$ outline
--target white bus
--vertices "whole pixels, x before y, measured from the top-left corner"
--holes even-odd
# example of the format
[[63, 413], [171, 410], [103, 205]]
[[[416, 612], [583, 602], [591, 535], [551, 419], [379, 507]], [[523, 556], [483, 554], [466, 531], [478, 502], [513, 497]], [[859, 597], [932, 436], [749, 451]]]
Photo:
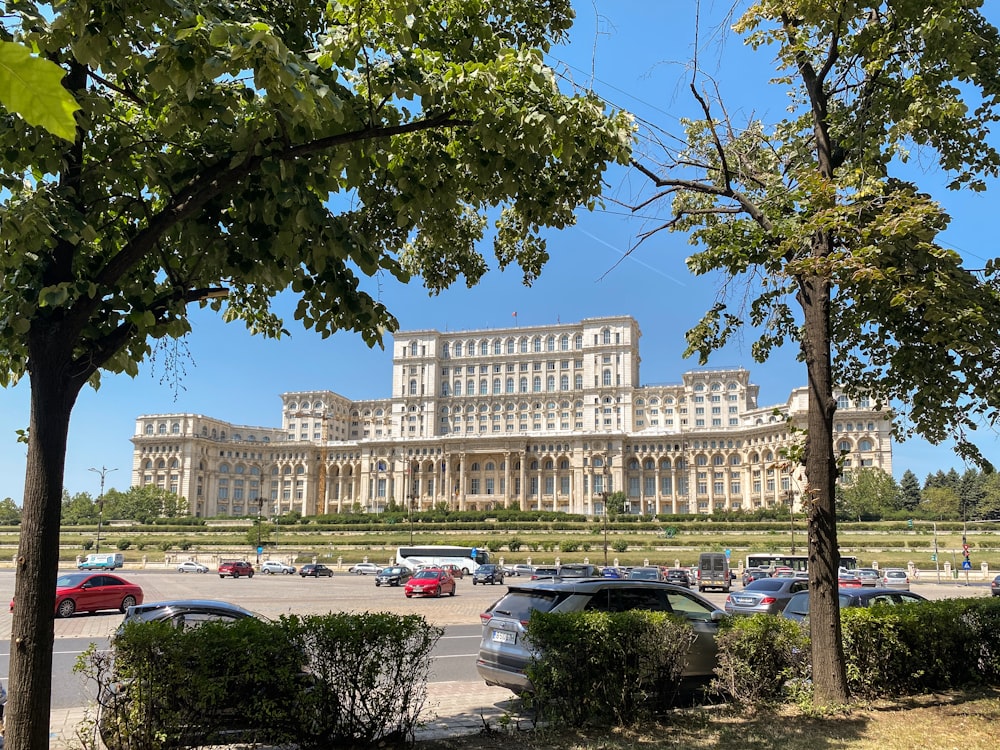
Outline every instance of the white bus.
[[475, 547], [464, 547], [440, 545], [398, 547], [396, 555], [396, 563], [414, 570], [422, 565], [434, 565], [453, 564], [463, 569], [464, 573], [473, 573], [478, 566], [490, 562], [490, 556], [488, 550]]
[[[779, 567], [786, 567], [796, 571], [803, 572], [807, 570], [808, 560], [808, 555], [795, 555], [776, 553], [750, 553], [746, 559], [746, 568], [762, 568], [773, 569]], [[850, 570], [855, 570], [858, 566], [857, 557], [841, 555], [840, 560], [840, 567]]]

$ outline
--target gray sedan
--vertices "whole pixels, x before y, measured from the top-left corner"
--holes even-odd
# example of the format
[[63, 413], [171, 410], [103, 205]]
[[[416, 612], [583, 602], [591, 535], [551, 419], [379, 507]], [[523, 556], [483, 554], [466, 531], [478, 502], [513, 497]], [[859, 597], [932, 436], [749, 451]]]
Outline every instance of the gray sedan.
[[725, 603], [725, 611], [730, 614], [752, 615], [760, 613], [769, 614], [780, 614], [793, 595], [808, 588], [808, 580], [801, 578], [764, 578], [748, 583], [740, 592], [734, 592], [727, 596]]

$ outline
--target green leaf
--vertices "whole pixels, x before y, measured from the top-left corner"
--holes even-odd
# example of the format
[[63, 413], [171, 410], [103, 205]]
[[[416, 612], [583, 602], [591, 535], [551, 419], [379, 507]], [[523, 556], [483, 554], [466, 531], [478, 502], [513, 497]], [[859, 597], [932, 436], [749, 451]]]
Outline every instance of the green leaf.
[[12, 42], [0, 41], [0, 103], [7, 109], [20, 115], [30, 124], [41, 127], [53, 134], [70, 141], [74, 141], [76, 125], [73, 113], [81, 108], [61, 83], [65, 71], [55, 63], [32, 56], [28, 48]]

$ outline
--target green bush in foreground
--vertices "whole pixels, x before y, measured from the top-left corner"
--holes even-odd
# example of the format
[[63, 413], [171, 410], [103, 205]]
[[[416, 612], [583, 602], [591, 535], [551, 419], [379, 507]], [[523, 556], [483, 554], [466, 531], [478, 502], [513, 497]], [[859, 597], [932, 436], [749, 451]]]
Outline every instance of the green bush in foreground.
[[201, 746], [239, 742], [254, 745], [294, 746], [300, 750], [317, 748], [404, 747], [411, 744], [425, 695], [432, 648], [443, 632], [419, 616], [342, 613], [307, 617], [290, 616], [273, 623], [250, 618], [231, 623], [210, 622], [188, 630], [160, 622], [128, 624], [115, 638], [113, 652], [87, 651], [79, 660], [76, 669], [94, 680], [99, 701], [94, 722], [109, 750], [155, 750], [176, 745]]
[[633, 724], [658, 713], [673, 703], [688, 651], [696, 636], [687, 621], [668, 613], [636, 610], [618, 613], [599, 612], [551, 613], [533, 612], [527, 628], [527, 639], [543, 654], [528, 667], [528, 674], [535, 691], [532, 699], [538, 718], [552, 723], [576, 727], [592, 724]]

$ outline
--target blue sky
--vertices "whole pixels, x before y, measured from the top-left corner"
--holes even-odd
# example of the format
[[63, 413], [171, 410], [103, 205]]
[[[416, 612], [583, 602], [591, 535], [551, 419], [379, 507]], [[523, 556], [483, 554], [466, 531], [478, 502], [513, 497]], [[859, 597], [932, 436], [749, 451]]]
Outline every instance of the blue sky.
[[[683, 263], [692, 249], [682, 233], [659, 233], [624, 260], [638, 233], [654, 225], [651, 217], [633, 216], [610, 201], [602, 212], [581, 212], [577, 227], [547, 234], [551, 259], [533, 288], [522, 287], [518, 269], [491, 273], [473, 290], [459, 286], [433, 299], [418, 285], [403, 286], [383, 277], [367, 286], [396, 314], [402, 329], [460, 330], [508, 327], [515, 322], [527, 326], [576, 321], [594, 316], [628, 314], [640, 322], [641, 383], [679, 382], [684, 371], [697, 368], [697, 361], [683, 359], [684, 333], [714, 301], [723, 279], [691, 276]], [[141, 414], [195, 412], [247, 425], [280, 425], [280, 392], [325, 388], [354, 399], [386, 397], [391, 389], [391, 357], [388, 351], [368, 349], [357, 336], [346, 332], [325, 340], [295, 324], [288, 298], [280, 301], [291, 336], [278, 341], [250, 337], [241, 324], [225, 324], [211, 313], [196, 312], [193, 333], [183, 342], [179, 390], [169, 386], [174, 374], [162, 353], [142, 365], [138, 378], [106, 377], [99, 391], [84, 390], [72, 415], [64, 485], [71, 492], [99, 493], [100, 477], [89, 469], [107, 467], [106, 488], [125, 489], [129, 486], [135, 418]], [[569, 45], [554, 49], [549, 61], [581, 84], [590, 83], [608, 101], [671, 133], [679, 133], [679, 118], [696, 114], [687, 88], [695, 35], [695, 0], [576, 0], [578, 16]], [[714, 29], [731, 0], [703, 0], [699, 66], [717, 81], [735, 120], [752, 115], [772, 122], [782, 115], [786, 102], [782, 89], [766, 85], [773, 72], [768, 54], [748, 51], [738, 37]], [[982, 216], [994, 210], [994, 194], [946, 193], [942, 176], [917, 160], [918, 182], [944, 204], [954, 218], [944, 240], [965, 255], [969, 266], [981, 267], [989, 250]], [[28, 426], [28, 380], [0, 393], [0, 498], [11, 497], [21, 503], [26, 451], [14, 432]], [[748, 341], [713, 355], [709, 368], [746, 367], [761, 390], [760, 405], [783, 404], [792, 388], [805, 384], [805, 368], [796, 362], [793, 348], [782, 351], [762, 365], [752, 362]], [[965, 468], [949, 448], [913, 440], [894, 446], [894, 475], [911, 468], [921, 480], [931, 471]], [[608, 175], [608, 196], [626, 202], [644, 187], [643, 177], [618, 168]], [[991, 431], [981, 435], [980, 446], [988, 458], [1000, 465], [1000, 443]]]

